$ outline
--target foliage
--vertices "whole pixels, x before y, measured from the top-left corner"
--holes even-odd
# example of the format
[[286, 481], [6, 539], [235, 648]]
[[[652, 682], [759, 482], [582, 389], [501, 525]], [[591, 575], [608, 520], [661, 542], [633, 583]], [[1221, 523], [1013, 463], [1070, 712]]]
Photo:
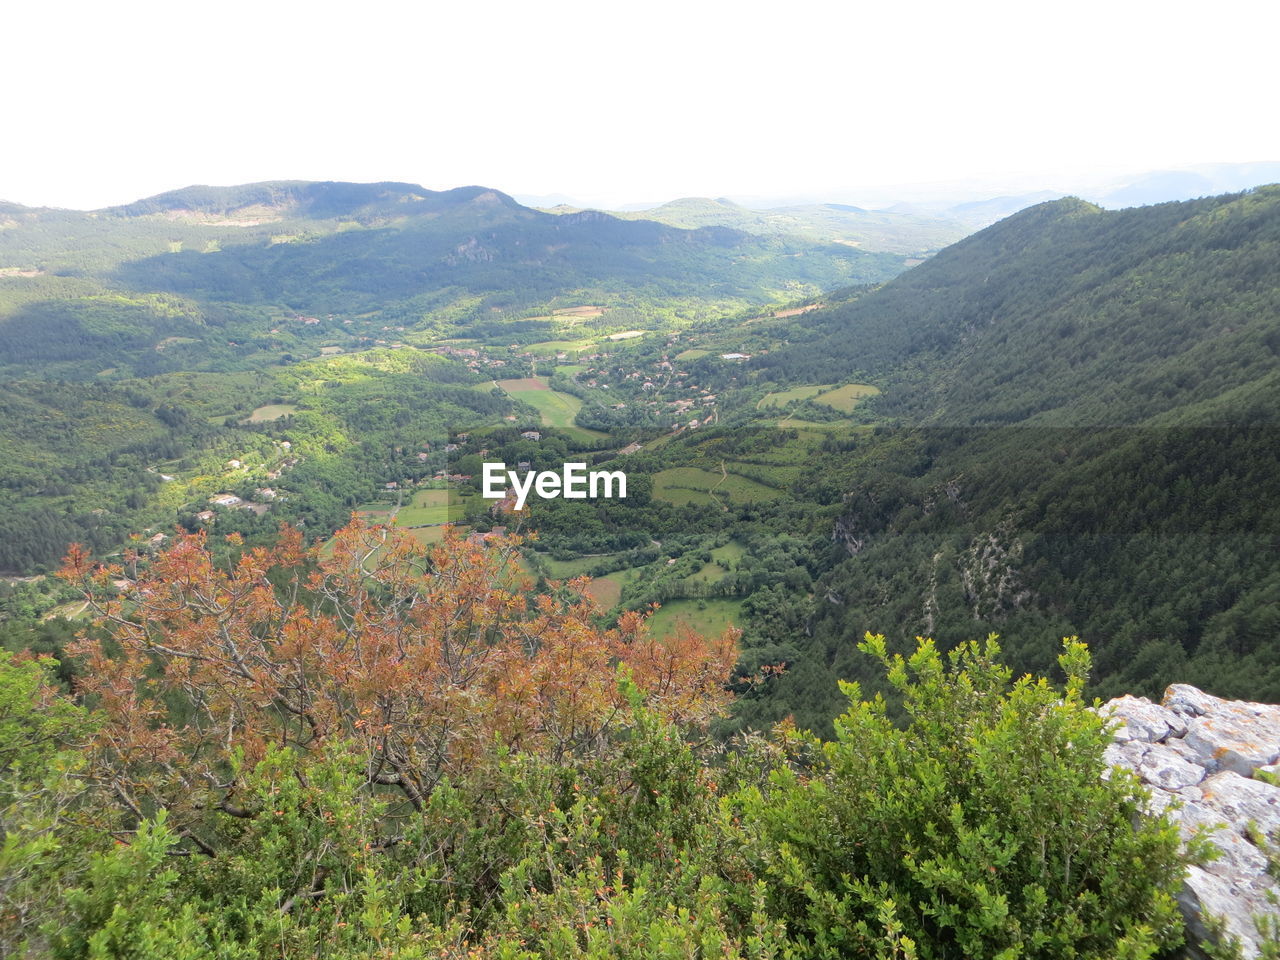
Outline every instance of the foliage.
[[882, 931], [877, 912], [887, 903], [920, 957], [1150, 957], [1177, 942], [1180, 923], [1173, 896], [1177, 888], [1178, 839], [1171, 825], [1140, 819], [1141, 788], [1115, 771], [1106, 779], [1102, 753], [1111, 736], [1081, 698], [1089, 658], [1082, 644], [1068, 640], [1060, 662], [1068, 677], [1065, 691], [998, 665], [996, 640], [959, 646], [945, 662], [931, 641], [922, 641], [910, 659], [889, 655], [883, 637], [869, 635], [860, 647], [879, 660], [902, 699], [909, 722], [900, 728], [890, 720], [884, 700], [860, 701], [857, 684], [845, 686], [852, 706], [836, 723], [837, 740], [827, 743], [797, 734], [790, 748], [807, 761], [799, 770], [777, 770], [771, 789], [746, 796], [742, 815], [760, 821], [763, 841], [754, 855], [776, 906], [813, 957], [861, 955]]
[[732, 634], [708, 642], [687, 632], [663, 643], [652, 638], [642, 616], [630, 614], [608, 631], [593, 626], [594, 608], [580, 596], [527, 598], [516, 563], [517, 537], [480, 545], [451, 535], [431, 552], [395, 529], [352, 523], [335, 537], [330, 557], [305, 549], [297, 532], [286, 528], [277, 545], [246, 550], [229, 566], [217, 563], [202, 534], [185, 536], [152, 560], [122, 596], [106, 590], [120, 569], [93, 566], [82, 551], [73, 549], [62, 575], [83, 582], [109, 639], [84, 639], [74, 651], [85, 659], [81, 688], [106, 718], [95, 748], [92, 773], [139, 818], [168, 809], [171, 827], [206, 851], [216, 846], [216, 838], [199, 832], [205, 809], [243, 810], [238, 780], [226, 768], [239, 756], [256, 763], [273, 744], [314, 752], [335, 739], [357, 742], [364, 758], [364, 783], [391, 788], [415, 810], [422, 810], [443, 778], [478, 765], [496, 742], [558, 760], [586, 749], [606, 734], [623, 704], [615, 676], [621, 668], [654, 709], [681, 723], [705, 723], [725, 702], [722, 687], [737, 655]]

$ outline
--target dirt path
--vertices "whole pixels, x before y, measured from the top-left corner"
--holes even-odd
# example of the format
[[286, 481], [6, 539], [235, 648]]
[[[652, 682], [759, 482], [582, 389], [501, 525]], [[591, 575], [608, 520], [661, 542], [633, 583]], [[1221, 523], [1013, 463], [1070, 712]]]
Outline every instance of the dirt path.
[[729, 508], [717, 497], [715, 492], [727, 479], [727, 473], [723, 460], [721, 460], [720, 467], [722, 474], [721, 480], [708, 490], [708, 494], [721, 508], [723, 512], [728, 512]]

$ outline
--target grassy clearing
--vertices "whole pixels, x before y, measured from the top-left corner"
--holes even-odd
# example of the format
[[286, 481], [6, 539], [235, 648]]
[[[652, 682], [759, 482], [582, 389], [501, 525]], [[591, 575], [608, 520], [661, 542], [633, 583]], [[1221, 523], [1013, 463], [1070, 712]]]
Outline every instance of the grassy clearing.
[[258, 423], [274, 421], [294, 414], [298, 408], [295, 404], [269, 404], [257, 408], [242, 422], [249, 423]]
[[714, 548], [711, 552], [712, 558], [717, 562], [725, 566], [735, 563], [746, 556], [747, 550], [740, 542], [732, 541], [720, 547]]
[[801, 385], [782, 391], [772, 392], [763, 397], [757, 405], [757, 409], [763, 409], [769, 407], [784, 407], [796, 402], [812, 398], [824, 392], [832, 390], [833, 384], [825, 385]]
[[[443, 541], [447, 528], [444, 524], [439, 526], [419, 527], [407, 530], [408, 535], [423, 545], [429, 546]], [[468, 532], [468, 527], [454, 524], [454, 530], [462, 536], [466, 536]]]
[[411, 503], [401, 507], [396, 516], [397, 526], [414, 527], [442, 524], [452, 519], [450, 507], [457, 504], [456, 492], [450, 489], [428, 489], [415, 491]]
[[675, 360], [695, 360], [709, 355], [711, 351], [703, 349], [690, 348], [675, 355]]
[[498, 381], [499, 386], [513, 398], [535, 407], [539, 412], [542, 425], [561, 429], [580, 440], [590, 441], [607, 436], [597, 431], [577, 427], [575, 418], [583, 403], [576, 397], [550, 389], [546, 381], [539, 378], [520, 378]]
[[622, 571], [610, 574], [606, 576], [594, 579], [587, 585], [586, 594], [603, 611], [611, 609], [619, 603], [624, 583], [628, 578], [629, 571]]
[[738, 624], [741, 619], [742, 601], [733, 599], [717, 598], [703, 601], [688, 599], [668, 601], [651, 617], [649, 624], [655, 636], [664, 639], [674, 635], [680, 624], [686, 624], [696, 632], [704, 636], [716, 636], [729, 626]]
[[721, 476], [699, 468], [679, 467], [664, 470], [654, 474], [653, 495], [679, 505], [687, 503], [703, 503], [708, 504], [713, 502], [708, 492], [722, 480]]
[[717, 583], [725, 577], [729, 571], [718, 563], [713, 561], [706, 564], [698, 571], [687, 579], [693, 582], [712, 584]]
[[815, 402], [831, 407], [843, 413], [850, 413], [861, 399], [879, 394], [880, 390], [874, 386], [863, 384], [847, 384], [813, 398]]
[[780, 491], [730, 471], [726, 474], [693, 467], [679, 467], [661, 471], [654, 475], [654, 488], [653, 495], [679, 505], [687, 503], [715, 503], [717, 496], [722, 504], [726, 498], [738, 502], [752, 502], [774, 498], [780, 495]]

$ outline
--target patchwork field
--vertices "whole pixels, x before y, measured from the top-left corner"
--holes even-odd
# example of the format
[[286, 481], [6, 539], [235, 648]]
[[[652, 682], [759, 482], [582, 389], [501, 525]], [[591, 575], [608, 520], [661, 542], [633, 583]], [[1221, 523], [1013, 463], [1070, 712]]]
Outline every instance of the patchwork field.
[[651, 617], [649, 624], [655, 636], [665, 639], [675, 634], [680, 625], [684, 624], [703, 636], [716, 636], [729, 626], [736, 625], [741, 619], [742, 601], [733, 599], [716, 598], [703, 601], [687, 599], [672, 600], [666, 603]]

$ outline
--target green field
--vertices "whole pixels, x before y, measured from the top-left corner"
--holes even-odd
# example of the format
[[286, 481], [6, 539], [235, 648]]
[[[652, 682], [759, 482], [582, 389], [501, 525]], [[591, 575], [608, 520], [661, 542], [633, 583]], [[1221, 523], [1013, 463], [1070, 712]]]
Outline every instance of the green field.
[[546, 381], [539, 378], [521, 378], [521, 379], [497, 381], [498, 385], [513, 398], [536, 408], [539, 412], [542, 425], [560, 429], [580, 439], [591, 440], [602, 438], [605, 434], [576, 426], [574, 419], [583, 404], [577, 397], [550, 389]]
[[[426, 546], [430, 546], [443, 541], [448, 527], [442, 524], [438, 526], [418, 527], [406, 531], [413, 539]], [[462, 536], [466, 536], [468, 532], [467, 526], [454, 525], [454, 529]]]
[[689, 503], [714, 503], [719, 496], [722, 505], [726, 496], [736, 502], [751, 502], [774, 498], [780, 495], [780, 491], [731, 472], [724, 474], [693, 467], [678, 467], [661, 471], [653, 475], [654, 484], [653, 495], [678, 505]]
[[396, 516], [396, 525], [404, 527], [417, 527], [447, 523], [451, 519], [450, 506], [457, 506], [457, 496], [454, 490], [448, 489], [427, 489], [415, 491], [409, 504], [401, 507]]
[[257, 423], [273, 421], [291, 415], [297, 411], [298, 407], [292, 404], [271, 404], [256, 408], [244, 422], [249, 423]]
[[847, 384], [813, 398], [815, 402], [831, 407], [843, 413], [850, 413], [861, 399], [879, 394], [880, 390], [874, 386], [863, 384]]
[[746, 555], [746, 548], [737, 541], [731, 540], [730, 542], [711, 551], [712, 559], [725, 566], [735, 563]]
[[717, 583], [727, 575], [729, 571], [718, 563], [713, 561], [706, 564], [698, 571], [687, 579], [693, 582], [713, 584]]
[[763, 397], [757, 406], [757, 410], [769, 407], [783, 407], [795, 402], [812, 398], [824, 392], [832, 390], [833, 384], [825, 385], [801, 385], [782, 391], [772, 392]]
[[690, 348], [675, 355], [675, 360], [695, 360], [709, 355], [711, 351], [702, 349]]
[[[668, 600], [651, 618], [649, 623], [654, 635], [660, 638], [667, 638], [674, 634], [679, 624], [684, 623], [703, 636], [715, 636], [731, 625], [737, 625], [741, 620], [741, 600], [718, 598], [703, 601], [688, 599]], [[705, 608], [699, 609], [699, 604]]]

